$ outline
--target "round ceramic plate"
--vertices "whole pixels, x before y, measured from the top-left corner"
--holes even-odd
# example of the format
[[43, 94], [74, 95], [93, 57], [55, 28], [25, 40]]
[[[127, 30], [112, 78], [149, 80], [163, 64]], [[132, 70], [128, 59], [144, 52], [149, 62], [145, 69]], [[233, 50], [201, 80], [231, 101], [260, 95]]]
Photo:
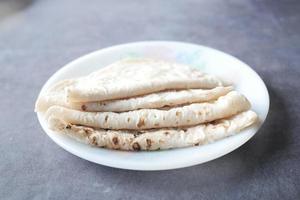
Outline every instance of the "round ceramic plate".
[[67, 136], [49, 130], [42, 114], [38, 113], [38, 118], [41, 125], [50, 138], [60, 146], [71, 153], [89, 161], [104, 165], [118, 168], [138, 170], [162, 170], [180, 168], [194, 165], [206, 162], [222, 156], [238, 148], [251, 138], [258, 130], [266, 118], [269, 107], [269, 97], [267, 89], [261, 78], [247, 65], [236, 58], [214, 49], [198, 45], [178, 42], [152, 41], [146, 41], [115, 46], [97, 51], [84, 56], [68, 64], [55, 73], [46, 83], [43, 87], [41, 93], [58, 81], [64, 79], [78, 77], [86, 75], [111, 63], [121, 59], [131, 57], [138, 58], [142, 57], [167, 60], [190, 65], [196, 67], [202, 71], [217, 76], [227, 83], [232, 83], [235, 87], [235, 89], [243, 94], [248, 98], [252, 105], [252, 108], [258, 115], [261, 122], [235, 135], [208, 145], [177, 149], [149, 152], [129, 152], [105, 149], [93, 147], [83, 144], [72, 139]]

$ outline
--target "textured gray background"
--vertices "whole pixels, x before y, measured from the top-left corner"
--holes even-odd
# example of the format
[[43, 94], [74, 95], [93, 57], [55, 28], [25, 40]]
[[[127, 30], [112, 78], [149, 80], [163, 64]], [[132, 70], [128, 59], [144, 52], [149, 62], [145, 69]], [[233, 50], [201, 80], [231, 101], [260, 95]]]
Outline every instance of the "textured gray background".
[[[300, 68], [300, 1], [247, 0], [211, 0], [165, 1], [153, 0], [149, 1], [135, 0], [110, 1], [50, 0], [33, 1], [27, 0], [0, 0], [0, 151], [0, 199], [161, 199], [299, 199], [300, 193], [300, 122], [299, 106]], [[44, 82], [59, 68], [70, 61], [86, 53], [105, 47], [121, 43], [150, 39], [161, 40], [178, 40], [206, 45], [228, 52], [249, 64], [262, 76], [268, 87], [271, 99], [271, 106], [267, 122], [254, 138], [237, 150], [217, 160], [193, 167], [175, 170], [154, 172], [140, 172], [115, 169], [91, 163], [66, 152], [49, 139], [43, 132], [33, 111], [34, 102]]]

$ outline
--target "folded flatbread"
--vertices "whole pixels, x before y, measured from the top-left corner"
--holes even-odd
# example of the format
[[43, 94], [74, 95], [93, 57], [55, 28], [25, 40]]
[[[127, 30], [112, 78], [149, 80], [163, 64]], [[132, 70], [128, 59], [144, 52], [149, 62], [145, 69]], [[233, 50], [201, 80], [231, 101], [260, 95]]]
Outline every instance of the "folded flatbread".
[[213, 76], [205, 74], [196, 69], [191, 68], [190, 66], [157, 60], [147, 59], [128, 59], [119, 61], [97, 71], [85, 77], [77, 79], [73, 84], [66, 88], [67, 98], [70, 102], [91, 102], [125, 98], [152, 93], [165, 90], [176, 89], [210, 89], [222, 85], [221, 81]]
[[180, 128], [176, 129], [172, 128], [150, 130], [144, 131], [123, 131], [96, 129], [83, 126], [74, 125], [53, 117], [49, 118], [49, 124], [51, 129], [68, 135], [84, 143], [100, 147], [122, 150], [154, 150], [176, 148], [201, 145], [213, 142], [235, 134], [247, 127], [251, 125], [257, 121], [257, 115], [252, 111], [246, 111], [229, 118], [215, 121], [215, 122], [187, 128]]
[[93, 127], [95, 128], [112, 129], [117, 130], [121, 129], [136, 130], [157, 128], [190, 126], [208, 122], [223, 118], [229, 117], [243, 111], [250, 109], [250, 103], [244, 96], [234, 91], [232, 91], [213, 102], [199, 103], [192, 104], [180, 107], [176, 107], [165, 110], [153, 109], [143, 109], [120, 113], [110, 112], [85, 112], [66, 108], [59, 106], [53, 106], [48, 109], [46, 113], [46, 120], [51, 117], [60, 119], [68, 123]]
[[194, 89], [174, 91], [165, 91], [136, 97], [126, 98], [128, 99], [111, 100], [99, 102], [68, 102], [66, 96], [66, 88], [72, 84], [73, 84], [75, 80], [64, 80], [57, 83], [45, 93], [40, 96], [37, 101], [35, 110], [38, 112], [45, 112], [50, 106], [57, 105], [78, 110], [89, 111], [94, 112], [98, 111], [107, 112], [121, 112], [135, 110], [145, 108], [160, 108], [166, 106], [175, 106], [199, 102], [203, 102], [215, 100], [219, 97], [224, 95], [233, 90], [232, 86], [225, 87], [221, 86], [211, 89]]
[[70, 107], [68, 102], [67, 101], [66, 97], [66, 93], [65, 91], [67, 87], [72, 85], [77, 80], [73, 79], [68, 79], [60, 81], [59, 82], [55, 84], [48, 90], [40, 94], [36, 102], [35, 107], [35, 112], [44, 112], [50, 107], [54, 105], [64, 106], [65, 107]]
[[111, 100], [100, 102], [91, 102], [83, 103], [79, 102], [69, 103], [69, 107], [74, 109], [93, 112], [97, 111], [108, 112], [119, 112], [130, 111], [140, 109], [148, 109], [161, 108], [167, 106], [172, 107], [181, 105], [194, 103], [205, 102], [215, 100], [219, 97], [225, 95], [234, 89], [230, 86], [226, 87], [220, 86], [212, 89], [194, 89], [175, 91], [167, 91], [149, 94], [147, 95], [129, 98], [130, 99]]

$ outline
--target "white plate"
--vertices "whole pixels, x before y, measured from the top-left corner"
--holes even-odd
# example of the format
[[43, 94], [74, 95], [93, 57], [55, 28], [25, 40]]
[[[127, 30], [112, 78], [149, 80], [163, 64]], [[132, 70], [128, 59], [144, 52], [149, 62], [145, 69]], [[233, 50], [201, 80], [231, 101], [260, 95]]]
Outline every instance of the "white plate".
[[37, 114], [41, 125], [50, 138], [67, 151], [84, 159], [100, 164], [118, 168], [140, 170], [162, 170], [178, 168], [190, 166], [206, 162], [222, 156], [236, 149], [250, 139], [258, 130], [260, 126], [264, 121], [267, 115], [269, 107], [269, 97], [267, 89], [261, 78], [248, 65], [229, 55], [207, 47], [191, 44], [178, 42], [156, 41], [147, 41], [114, 46], [91, 53], [76, 60], [68, 64], [55, 73], [46, 83], [43, 87], [41, 92], [45, 90], [57, 81], [68, 78], [72, 78], [86, 75], [117, 60], [128, 57], [145, 57], [163, 59], [187, 64], [198, 67], [202, 71], [218, 76], [225, 81], [233, 83], [237, 91], [241, 92], [249, 99], [252, 104], [252, 109], [259, 115], [260, 123], [247, 129], [236, 135], [208, 145], [193, 147], [169, 150], [150, 152], [127, 152], [97, 148], [82, 144], [64, 135], [49, 130], [42, 114]]

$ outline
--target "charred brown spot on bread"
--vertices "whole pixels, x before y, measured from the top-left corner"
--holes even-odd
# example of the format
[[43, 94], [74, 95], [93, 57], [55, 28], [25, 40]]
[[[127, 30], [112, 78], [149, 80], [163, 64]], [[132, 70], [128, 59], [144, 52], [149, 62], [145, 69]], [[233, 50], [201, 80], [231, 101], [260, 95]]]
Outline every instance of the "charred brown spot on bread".
[[159, 123], [155, 123], [154, 126], [159, 126]]
[[130, 118], [127, 118], [127, 122], [130, 122]]
[[151, 147], [152, 143], [151, 139], [146, 139], [147, 146], [147, 150], [148, 149]]
[[65, 129], [66, 128], [67, 129], [71, 129], [71, 125], [70, 124], [66, 125]]
[[98, 105], [101, 106], [105, 106], [106, 104], [107, 103], [99, 102], [98, 101]]
[[195, 143], [194, 146], [199, 146], [199, 143]]
[[112, 141], [114, 145], [118, 145], [119, 141], [117, 137], [113, 137], [112, 140]]
[[200, 111], [199, 110], [198, 115], [202, 115], [202, 112]]
[[84, 103], [82, 106], [81, 104], [81, 108], [84, 112], [87, 108], [85, 104]]
[[177, 111], [176, 112], [176, 116], [180, 116], [181, 114], [181, 112]]
[[90, 135], [92, 132], [92, 130], [90, 129], [86, 129], [88, 128], [84, 129], [84, 130], [86, 134], [86, 135]]
[[167, 131], [163, 133], [166, 135], [168, 135], [170, 133]]
[[145, 125], [145, 122], [143, 117], [142, 116], [139, 120], [139, 121], [137, 125], [138, 129], [139, 128]]
[[135, 151], [139, 151], [141, 149], [139, 143], [138, 142], [134, 142], [132, 146], [133, 150]]
[[218, 121], [216, 120], [209, 123], [212, 125], [217, 125], [218, 123]]
[[108, 120], [108, 115], [106, 115], [105, 118], [105, 122], [109, 121]]
[[97, 145], [97, 140], [96, 136], [93, 136], [92, 139], [92, 141], [91, 141], [93, 145]]
[[187, 129], [183, 128], [185, 129], [181, 129], [185, 132], [187, 132]]

